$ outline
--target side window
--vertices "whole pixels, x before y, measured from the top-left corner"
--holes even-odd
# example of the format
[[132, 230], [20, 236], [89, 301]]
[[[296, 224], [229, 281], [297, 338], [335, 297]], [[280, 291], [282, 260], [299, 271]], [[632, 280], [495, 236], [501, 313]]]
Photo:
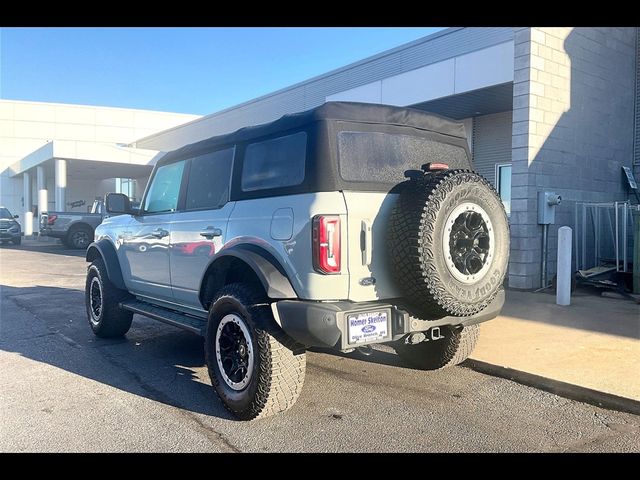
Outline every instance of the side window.
[[467, 155], [464, 148], [413, 135], [373, 132], [341, 131], [338, 136], [339, 161], [340, 175], [345, 181], [396, 184], [405, 181], [404, 172], [413, 169], [418, 170], [426, 161], [447, 163], [451, 165], [465, 165], [467, 161]]
[[186, 209], [212, 209], [221, 207], [229, 200], [229, 188], [234, 149], [232, 148], [199, 156], [192, 159], [188, 179], [186, 199]]
[[248, 145], [245, 151], [242, 171], [241, 186], [243, 191], [251, 191], [274, 188], [298, 185], [304, 180], [307, 136], [305, 132], [300, 132], [293, 134]]
[[155, 213], [176, 211], [177, 207], [185, 161], [181, 161], [162, 166], [158, 168], [152, 180], [152, 182], [145, 200], [144, 209], [144, 213]]

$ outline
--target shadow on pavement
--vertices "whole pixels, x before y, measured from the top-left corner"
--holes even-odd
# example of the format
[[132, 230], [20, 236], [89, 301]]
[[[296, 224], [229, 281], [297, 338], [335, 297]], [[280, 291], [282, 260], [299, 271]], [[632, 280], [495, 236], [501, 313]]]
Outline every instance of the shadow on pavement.
[[28, 241], [23, 240], [22, 245], [15, 245], [11, 243], [0, 245], [0, 249], [5, 250], [35, 251], [43, 253], [67, 256], [80, 257], [84, 257], [87, 250], [77, 249], [70, 249], [60, 243], [44, 242], [40, 242], [32, 240]]
[[[131, 329], [123, 339], [101, 339], [94, 336], [87, 322], [84, 304], [84, 292], [65, 288], [40, 286], [28, 287], [15, 287], [0, 285], [1, 303], [0, 350], [16, 353], [37, 362], [45, 363], [83, 377], [100, 382], [124, 391], [192, 412], [228, 419], [234, 418], [222, 405], [210, 384], [205, 365], [203, 339], [196, 335], [135, 315]], [[365, 355], [358, 352], [347, 354], [328, 349], [315, 348], [309, 351], [391, 366], [408, 368], [390, 348], [382, 346]]]
[[308, 349], [309, 351], [319, 353], [340, 357], [354, 359], [367, 363], [371, 363], [395, 367], [399, 367], [413, 369], [413, 368], [403, 363], [399, 356], [392, 350], [392, 348], [385, 345], [374, 345], [373, 348], [368, 355], [362, 353], [358, 350], [350, 353], [343, 353], [337, 350], [313, 347]]
[[204, 364], [203, 339], [197, 336], [136, 315], [131, 329], [124, 339], [101, 339], [94, 336], [87, 322], [83, 291], [54, 287], [13, 287], [1, 285], [0, 350], [16, 353], [37, 362], [45, 363], [92, 380], [184, 410], [229, 419], [233, 418], [224, 408], [210, 385]]

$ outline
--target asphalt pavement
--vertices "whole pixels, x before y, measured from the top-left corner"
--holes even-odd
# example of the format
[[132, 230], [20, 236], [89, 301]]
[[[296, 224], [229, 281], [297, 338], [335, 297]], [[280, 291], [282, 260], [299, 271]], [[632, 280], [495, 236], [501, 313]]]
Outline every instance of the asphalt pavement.
[[83, 291], [86, 266], [82, 254], [56, 245], [29, 242], [21, 247], [0, 246], [0, 451], [217, 452], [412, 452], [605, 451], [640, 452], [640, 417], [576, 402], [503, 379], [482, 374], [462, 366], [438, 372], [422, 372], [405, 367], [391, 350], [382, 346], [369, 357], [317, 351], [307, 353], [307, 380], [297, 404], [287, 413], [252, 422], [237, 422], [225, 411], [210, 385], [203, 358], [203, 341], [199, 337], [137, 315], [125, 340], [103, 340], [93, 336], [86, 320]]

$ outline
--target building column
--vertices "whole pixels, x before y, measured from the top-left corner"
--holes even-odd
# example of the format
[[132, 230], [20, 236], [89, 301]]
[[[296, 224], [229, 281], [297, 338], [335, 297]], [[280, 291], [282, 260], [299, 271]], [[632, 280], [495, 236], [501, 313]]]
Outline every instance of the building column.
[[31, 210], [31, 177], [29, 172], [25, 171], [23, 174], [23, 191], [24, 209], [24, 213], [23, 232], [25, 236], [31, 236], [33, 233], [33, 214]]
[[66, 209], [66, 198], [67, 176], [67, 161], [62, 159], [55, 159], [55, 210], [64, 212]]
[[48, 211], [48, 193], [46, 187], [46, 180], [44, 168], [41, 164], [40, 166], [37, 166], [37, 192], [38, 212], [38, 216], [37, 227], [39, 232], [39, 216], [44, 212]]

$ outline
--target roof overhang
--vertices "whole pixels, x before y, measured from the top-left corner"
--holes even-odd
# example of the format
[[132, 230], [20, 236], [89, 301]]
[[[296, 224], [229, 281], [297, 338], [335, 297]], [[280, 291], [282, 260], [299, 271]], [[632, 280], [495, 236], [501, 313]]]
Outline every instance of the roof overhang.
[[[163, 154], [155, 150], [133, 148], [117, 144], [99, 143], [77, 141], [53, 140], [27, 155], [9, 167], [10, 176], [15, 176], [54, 159], [62, 159], [69, 160], [75, 165], [85, 165], [90, 168], [92, 163], [96, 170], [101, 172], [97, 178], [110, 178], [122, 176], [118, 173], [130, 171], [135, 172], [149, 172], [155, 163]], [[133, 168], [122, 168], [129, 166]]]
[[445, 97], [413, 105], [412, 107], [441, 115], [458, 120], [478, 116], [508, 111], [511, 111], [513, 107], [513, 82], [507, 82], [505, 83]]

